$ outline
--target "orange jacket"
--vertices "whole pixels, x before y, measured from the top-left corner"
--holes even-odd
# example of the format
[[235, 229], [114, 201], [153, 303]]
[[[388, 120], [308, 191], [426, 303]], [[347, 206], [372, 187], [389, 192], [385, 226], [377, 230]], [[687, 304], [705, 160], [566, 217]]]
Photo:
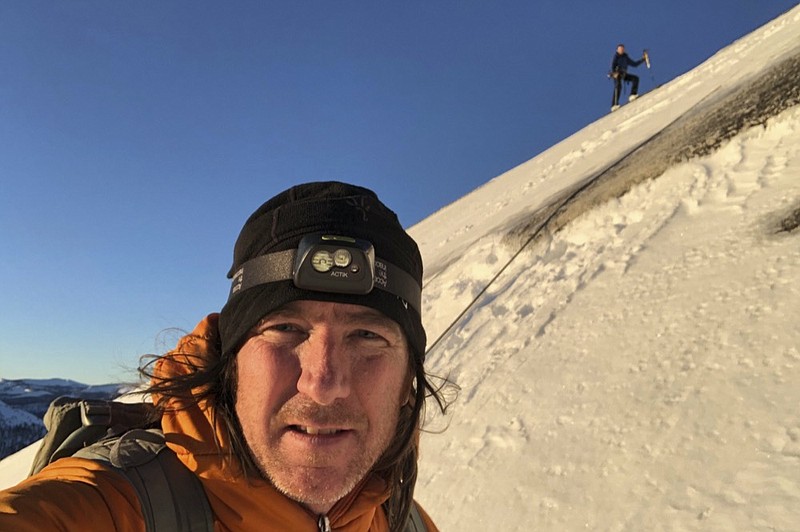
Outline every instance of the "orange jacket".
[[[206, 404], [190, 401], [187, 408], [163, 415], [162, 426], [169, 446], [186, 466], [200, 477], [215, 516], [215, 531], [256, 531], [261, 532], [318, 531], [318, 518], [296, 502], [279, 493], [265, 480], [244, 478], [240, 466], [224, 454], [228, 444], [225, 432], [212, 424], [212, 408]], [[58, 530], [71, 531], [144, 531], [143, 517], [135, 490], [121, 475], [98, 462], [79, 458], [65, 458], [57, 461], [13, 488], [0, 492], [0, 530], [13, 530], [18, 532]], [[349, 532], [364, 531], [376, 532], [388, 530], [388, 523], [381, 506], [388, 496], [387, 485], [378, 477], [369, 477], [356, 490], [333, 507], [328, 516], [333, 530]], [[183, 361], [201, 365], [218, 351], [209, 347], [217, 340], [217, 315], [213, 314], [203, 320], [190, 335], [185, 336], [170, 355], [159, 360], [154, 371], [158, 377], [189, 371]], [[421, 512], [430, 530], [437, 531], [427, 514]], [[173, 406], [186, 406], [173, 399]]]

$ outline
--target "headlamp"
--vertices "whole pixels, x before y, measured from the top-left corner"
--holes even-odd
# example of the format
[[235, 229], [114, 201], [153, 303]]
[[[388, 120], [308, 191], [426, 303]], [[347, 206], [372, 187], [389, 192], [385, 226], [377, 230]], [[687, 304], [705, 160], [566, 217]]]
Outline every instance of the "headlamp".
[[300, 289], [322, 292], [361, 295], [369, 294], [375, 288], [394, 294], [420, 313], [421, 307], [421, 288], [412, 276], [400, 268], [375, 256], [374, 246], [366, 240], [345, 236], [318, 233], [304, 236], [301, 240], [297, 249], [263, 255], [248, 261], [233, 275], [229, 301], [239, 293], [254, 286], [274, 282], [290, 280]]
[[302, 238], [297, 251], [293, 271], [294, 284], [299, 288], [325, 292], [360, 294], [368, 294], [374, 286], [375, 254], [372, 244], [364, 240], [347, 237], [328, 235], [312, 235]]

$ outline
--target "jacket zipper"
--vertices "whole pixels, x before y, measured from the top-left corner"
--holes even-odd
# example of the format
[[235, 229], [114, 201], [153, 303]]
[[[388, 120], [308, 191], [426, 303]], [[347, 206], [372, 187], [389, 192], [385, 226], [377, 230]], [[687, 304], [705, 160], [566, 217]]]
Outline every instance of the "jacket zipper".
[[332, 532], [329, 518], [325, 515], [320, 515], [318, 522], [318, 526], [319, 532]]

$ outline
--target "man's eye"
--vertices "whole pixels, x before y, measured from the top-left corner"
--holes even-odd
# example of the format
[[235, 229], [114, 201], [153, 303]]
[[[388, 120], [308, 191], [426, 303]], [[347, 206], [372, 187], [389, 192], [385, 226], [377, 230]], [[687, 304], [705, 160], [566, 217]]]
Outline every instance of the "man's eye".
[[278, 322], [276, 323], [264, 323], [259, 327], [258, 334], [266, 334], [271, 332], [276, 333], [285, 333], [296, 332], [300, 330], [298, 327], [290, 323], [284, 323]]
[[357, 332], [357, 336], [361, 338], [368, 339], [380, 339], [381, 337], [382, 336], [374, 332], [367, 330], [360, 330], [358, 331]]
[[298, 327], [292, 324], [288, 323], [279, 323], [274, 325], [271, 325], [268, 329], [280, 332], [293, 332], [300, 331]]

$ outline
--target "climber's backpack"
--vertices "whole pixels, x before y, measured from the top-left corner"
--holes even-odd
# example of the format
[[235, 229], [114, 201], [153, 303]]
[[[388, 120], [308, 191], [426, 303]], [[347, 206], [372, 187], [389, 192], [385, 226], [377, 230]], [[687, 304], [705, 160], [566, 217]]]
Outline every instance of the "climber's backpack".
[[72, 456], [102, 461], [128, 479], [134, 487], [140, 500], [147, 531], [213, 531], [213, 514], [199, 478], [182, 464], [175, 454], [168, 448], [158, 422], [153, 421], [154, 406], [149, 403], [125, 403], [113, 401], [59, 397], [52, 402], [43, 418], [47, 432], [35, 457], [30, 474], [35, 474], [51, 462], [63, 457]]
[[[121, 474], [133, 485], [140, 500], [147, 531], [214, 532], [214, 516], [200, 479], [186, 467], [167, 446], [152, 404], [143, 402], [127, 403], [112, 401], [59, 397], [51, 403], [43, 419], [47, 432], [33, 462], [30, 475], [37, 473], [50, 463], [60, 458], [72, 456], [102, 461]], [[426, 528], [416, 505], [412, 503], [412, 510], [406, 525], [406, 532], [425, 532]]]

